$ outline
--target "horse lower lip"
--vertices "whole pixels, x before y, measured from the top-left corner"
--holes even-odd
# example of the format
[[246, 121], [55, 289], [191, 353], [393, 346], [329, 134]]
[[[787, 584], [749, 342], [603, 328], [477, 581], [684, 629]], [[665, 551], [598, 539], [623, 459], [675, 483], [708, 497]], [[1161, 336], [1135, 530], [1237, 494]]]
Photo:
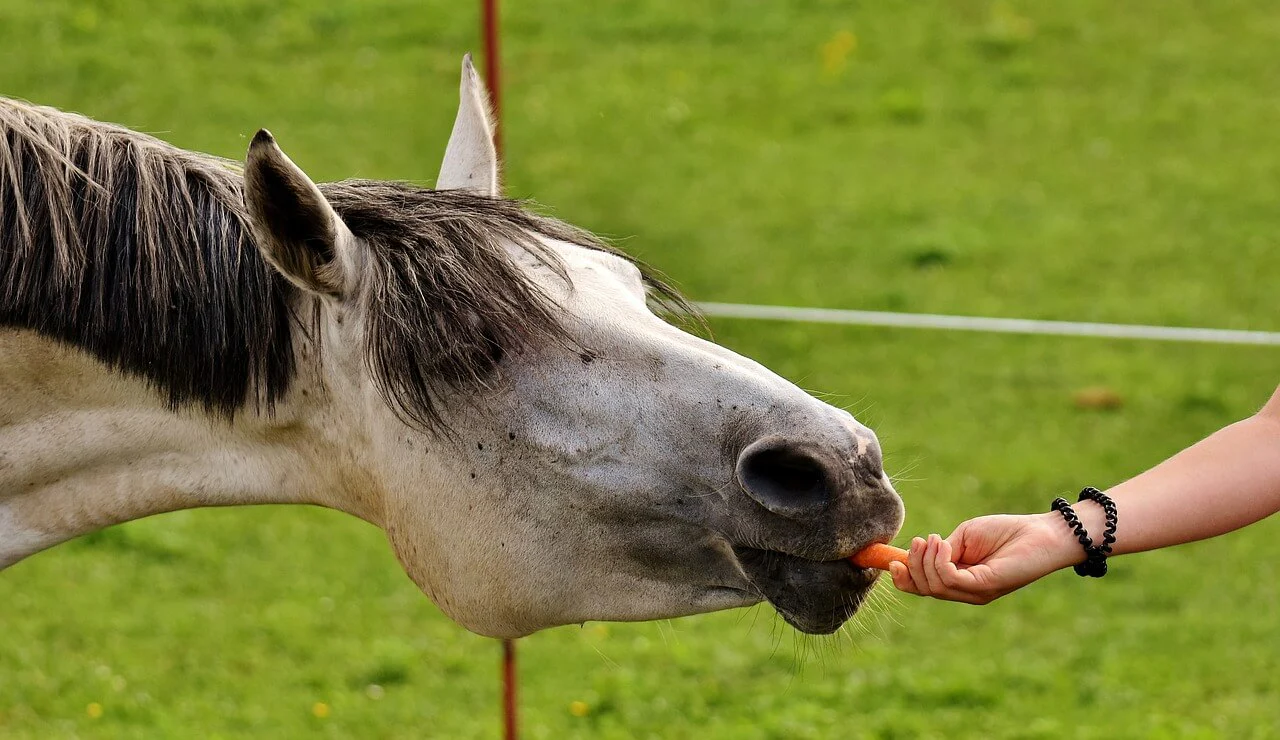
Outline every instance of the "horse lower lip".
[[701, 602], [700, 606], [710, 610], [715, 610], [753, 605], [759, 603], [761, 596], [759, 592], [754, 590], [732, 586], [724, 586], [716, 585], [706, 587], [700, 597]]
[[845, 560], [823, 561], [808, 560], [779, 552], [737, 547], [734, 551], [743, 570], [754, 585], [788, 623], [800, 631], [812, 634], [823, 634], [833, 632], [855, 613], [876, 579], [876, 572], [856, 567]]

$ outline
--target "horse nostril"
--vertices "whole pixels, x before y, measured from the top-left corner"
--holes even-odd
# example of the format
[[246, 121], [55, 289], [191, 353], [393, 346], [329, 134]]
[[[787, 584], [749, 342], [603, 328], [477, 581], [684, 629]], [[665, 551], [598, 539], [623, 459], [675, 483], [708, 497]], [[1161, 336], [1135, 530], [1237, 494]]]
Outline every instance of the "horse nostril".
[[785, 516], [797, 516], [814, 513], [826, 506], [833, 496], [832, 485], [827, 468], [815, 457], [803, 450], [775, 439], [765, 439], [752, 444], [740, 455], [737, 466], [737, 474], [742, 487], [749, 496], [770, 511]]

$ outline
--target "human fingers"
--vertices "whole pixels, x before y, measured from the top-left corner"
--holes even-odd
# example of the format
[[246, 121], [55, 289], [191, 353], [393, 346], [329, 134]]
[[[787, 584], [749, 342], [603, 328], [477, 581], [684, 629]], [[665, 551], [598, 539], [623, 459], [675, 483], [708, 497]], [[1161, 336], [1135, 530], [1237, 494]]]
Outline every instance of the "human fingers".
[[952, 560], [952, 556], [954, 551], [950, 543], [943, 538], [939, 543], [934, 556], [934, 568], [942, 585], [947, 588], [961, 588], [965, 585], [964, 581], [960, 576], [960, 571]]
[[[957, 588], [945, 586], [940, 588], [920, 587], [913, 581], [909, 568], [901, 563], [893, 563], [890, 567], [891, 574], [894, 578], [894, 586], [903, 592], [947, 601], [979, 605], [989, 603], [993, 597], [977, 590], [969, 590], [964, 587]], [[961, 571], [962, 577], [973, 577]]]
[[889, 570], [894, 586], [900, 591], [916, 595], [922, 595], [913, 580], [907, 565], [899, 562], [891, 562], [889, 566]]
[[943, 539], [939, 543], [935, 556], [934, 566], [943, 588], [950, 592], [957, 592], [981, 597], [980, 584], [976, 576], [971, 571], [958, 568], [954, 561], [954, 549], [948, 540]]
[[947, 587], [944, 583], [938, 569], [938, 555], [942, 538], [936, 534], [930, 534], [927, 539], [924, 553], [922, 557], [922, 568], [926, 577], [928, 592], [932, 595], [939, 595], [947, 591]]
[[928, 595], [928, 580], [924, 571], [924, 554], [927, 544], [925, 540], [919, 537], [914, 537], [910, 545], [907, 565], [912, 579], [917, 588], [922, 595]]
[[[904, 592], [922, 596], [927, 596], [949, 601], [978, 605], [987, 603], [992, 599], [984, 594], [968, 591], [963, 588], [954, 588], [943, 585], [931, 587], [924, 573], [925, 563], [925, 553], [928, 548], [928, 541], [921, 538], [914, 538], [909, 549], [908, 564], [890, 563], [890, 571], [895, 587]], [[962, 584], [973, 579], [972, 574], [961, 573]]]

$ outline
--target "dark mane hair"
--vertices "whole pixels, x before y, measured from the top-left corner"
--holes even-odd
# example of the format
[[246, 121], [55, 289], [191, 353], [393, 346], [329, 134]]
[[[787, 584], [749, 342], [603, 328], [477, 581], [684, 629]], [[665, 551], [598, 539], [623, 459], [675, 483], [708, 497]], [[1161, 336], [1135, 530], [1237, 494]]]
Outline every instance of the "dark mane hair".
[[[230, 418], [250, 403], [267, 412], [285, 395], [295, 374], [292, 331], [309, 331], [301, 294], [268, 265], [252, 240], [243, 201], [239, 164], [182, 150], [147, 135], [52, 109], [0, 98], [0, 325], [28, 329], [80, 348], [116, 370], [147, 380], [176, 408], [193, 405]], [[593, 249], [614, 250], [586, 232], [527, 211], [520, 203], [457, 191], [436, 191], [401, 183], [356, 180], [319, 186], [353, 233], [369, 246], [358, 310], [366, 323], [366, 359], [376, 384], [390, 406], [407, 421], [426, 427], [440, 427], [439, 396], [446, 390], [465, 391], [485, 384], [503, 354], [546, 342], [568, 342], [553, 306], [508, 255], [503, 243], [516, 242], [552, 269], [564, 272], [537, 237], [559, 239]], [[657, 300], [681, 308], [684, 301], [660, 280], [649, 279]]]

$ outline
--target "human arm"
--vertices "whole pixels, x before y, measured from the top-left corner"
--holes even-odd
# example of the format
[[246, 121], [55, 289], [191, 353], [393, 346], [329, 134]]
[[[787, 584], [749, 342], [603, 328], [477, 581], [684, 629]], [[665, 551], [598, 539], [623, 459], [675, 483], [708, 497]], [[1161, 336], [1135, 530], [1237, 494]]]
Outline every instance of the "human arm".
[[[1279, 387], [1259, 413], [1223, 429], [1143, 473], [1106, 491], [1118, 509], [1118, 526], [1113, 554], [1140, 552], [1216, 536], [1256, 522], [1280, 510], [1280, 392]], [[1083, 549], [1058, 512], [1042, 514], [986, 516], [964, 522], [945, 540], [936, 535], [913, 540], [908, 564], [890, 567], [895, 586], [905, 592], [982, 605], [1032, 582], [1051, 572], [1084, 561]], [[1101, 506], [1090, 500], [1072, 505], [1095, 543], [1100, 541], [1106, 520]]]

